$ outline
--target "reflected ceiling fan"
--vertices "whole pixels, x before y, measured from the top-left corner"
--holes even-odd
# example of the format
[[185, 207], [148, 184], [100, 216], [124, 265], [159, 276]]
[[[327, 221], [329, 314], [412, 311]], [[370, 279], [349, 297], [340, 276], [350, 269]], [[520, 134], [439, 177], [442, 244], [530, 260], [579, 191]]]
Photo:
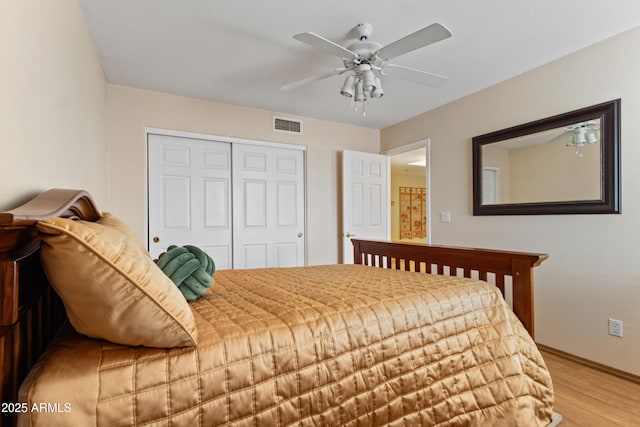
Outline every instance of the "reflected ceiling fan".
[[548, 143], [556, 143], [561, 141], [565, 142], [565, 145], [571, 147], [580, 147], [586, 144], [594, 144], [599, 142], [600, 138], [600, 120], [589, 120], [589, 121], [577, 123], [563, 128], [561, 134], [548, 141]]
[[336, 75], [347, 74], [346, 78], [340, 92], [343, 96], [353, 99], [356, 103], [363, 102], [369, 98], [380, 98], [384, 94], [380, 80], [380, 76], [387, 76], [430, 87], [440, 87], [447, 81], [446, 77], [411, 68], [389, 63], [391, 59], [451, 37], [451, 32], [441, 24], [435, 23], [384, 46], [380, 44], [369, 40], [373, 28], [371, 24], [364, 23], [357, 26], [352, 30], [358, 41], [346, 47], [341, 46], [312, 32], [298, 34], [292, 37], [297, 40], [340, 57], [343, 63], [342, 67], [292, 82], [281, 87], [285, 91], [291, 91], [323, 79]]

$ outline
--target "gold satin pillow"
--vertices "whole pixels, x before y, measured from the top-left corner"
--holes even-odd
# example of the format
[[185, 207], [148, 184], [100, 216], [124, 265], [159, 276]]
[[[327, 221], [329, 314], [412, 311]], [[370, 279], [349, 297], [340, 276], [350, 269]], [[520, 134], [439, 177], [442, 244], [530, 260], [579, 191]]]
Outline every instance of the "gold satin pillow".
[[79, 332], [88, 336], [126, 345], [142, 345], [150, 347], [166, 347], [195, 346], [197, 341], [197, 332], [193, 315], [188, 304], [174, 283], [157, 267], [138, 238], [126, 225], [106, 212], [98, 222], [53, 218], [41, 221], [37, 225], [42, 240], [41, 259], [46, 276], [63, 301], [71, 324]]

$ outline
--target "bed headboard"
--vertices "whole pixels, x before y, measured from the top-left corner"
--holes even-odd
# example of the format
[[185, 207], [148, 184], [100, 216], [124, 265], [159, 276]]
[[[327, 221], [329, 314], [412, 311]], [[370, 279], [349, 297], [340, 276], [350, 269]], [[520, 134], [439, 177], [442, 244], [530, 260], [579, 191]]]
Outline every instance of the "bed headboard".
[[[40, 240], [35, 225], [39, 220], [55, 216], [72, 217], [93, 221], [99, 219], [101, 215], [88, 192], [75, 190], [53, 189], [41, 194], [18, 208], [0, 214], [0, 402], [17, 402], [17, 391], [22, 381], [45, 349], [47, 344], [66, 320], [65, 310], [60, 299], [49, 285], [40, 265], [39, 254]], [[12, 414], [2, 411], [0, 421], [0, 425], [10, 425], [16, 421]]]

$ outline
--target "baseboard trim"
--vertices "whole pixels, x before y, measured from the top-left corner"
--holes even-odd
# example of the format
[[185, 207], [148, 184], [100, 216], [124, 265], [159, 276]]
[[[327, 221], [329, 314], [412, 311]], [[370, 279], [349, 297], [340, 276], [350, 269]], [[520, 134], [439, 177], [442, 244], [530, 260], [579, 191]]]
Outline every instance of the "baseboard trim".
[[584, 358], [542, 344], [536, 343], [538, 348], [543, 351], [551, 354], [571, 361], [604, 373], [638, 384], [640, 384], [640, 376], [633, 374]]

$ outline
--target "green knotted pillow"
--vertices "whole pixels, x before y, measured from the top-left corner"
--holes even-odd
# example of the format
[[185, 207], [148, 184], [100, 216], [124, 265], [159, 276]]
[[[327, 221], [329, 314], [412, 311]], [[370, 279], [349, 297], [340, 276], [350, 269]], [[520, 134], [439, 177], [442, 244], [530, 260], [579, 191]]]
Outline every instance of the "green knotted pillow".
[[191, 245], [179, 246], [172, 245], [154, 261], [158, 266], [176, 285], [188, 301], [192, 301], [205, 294], [207, 288], [213, 285], [213, 277], [212, 276], [215, 271], [215, 263], [208, 254], [199, 248]]

